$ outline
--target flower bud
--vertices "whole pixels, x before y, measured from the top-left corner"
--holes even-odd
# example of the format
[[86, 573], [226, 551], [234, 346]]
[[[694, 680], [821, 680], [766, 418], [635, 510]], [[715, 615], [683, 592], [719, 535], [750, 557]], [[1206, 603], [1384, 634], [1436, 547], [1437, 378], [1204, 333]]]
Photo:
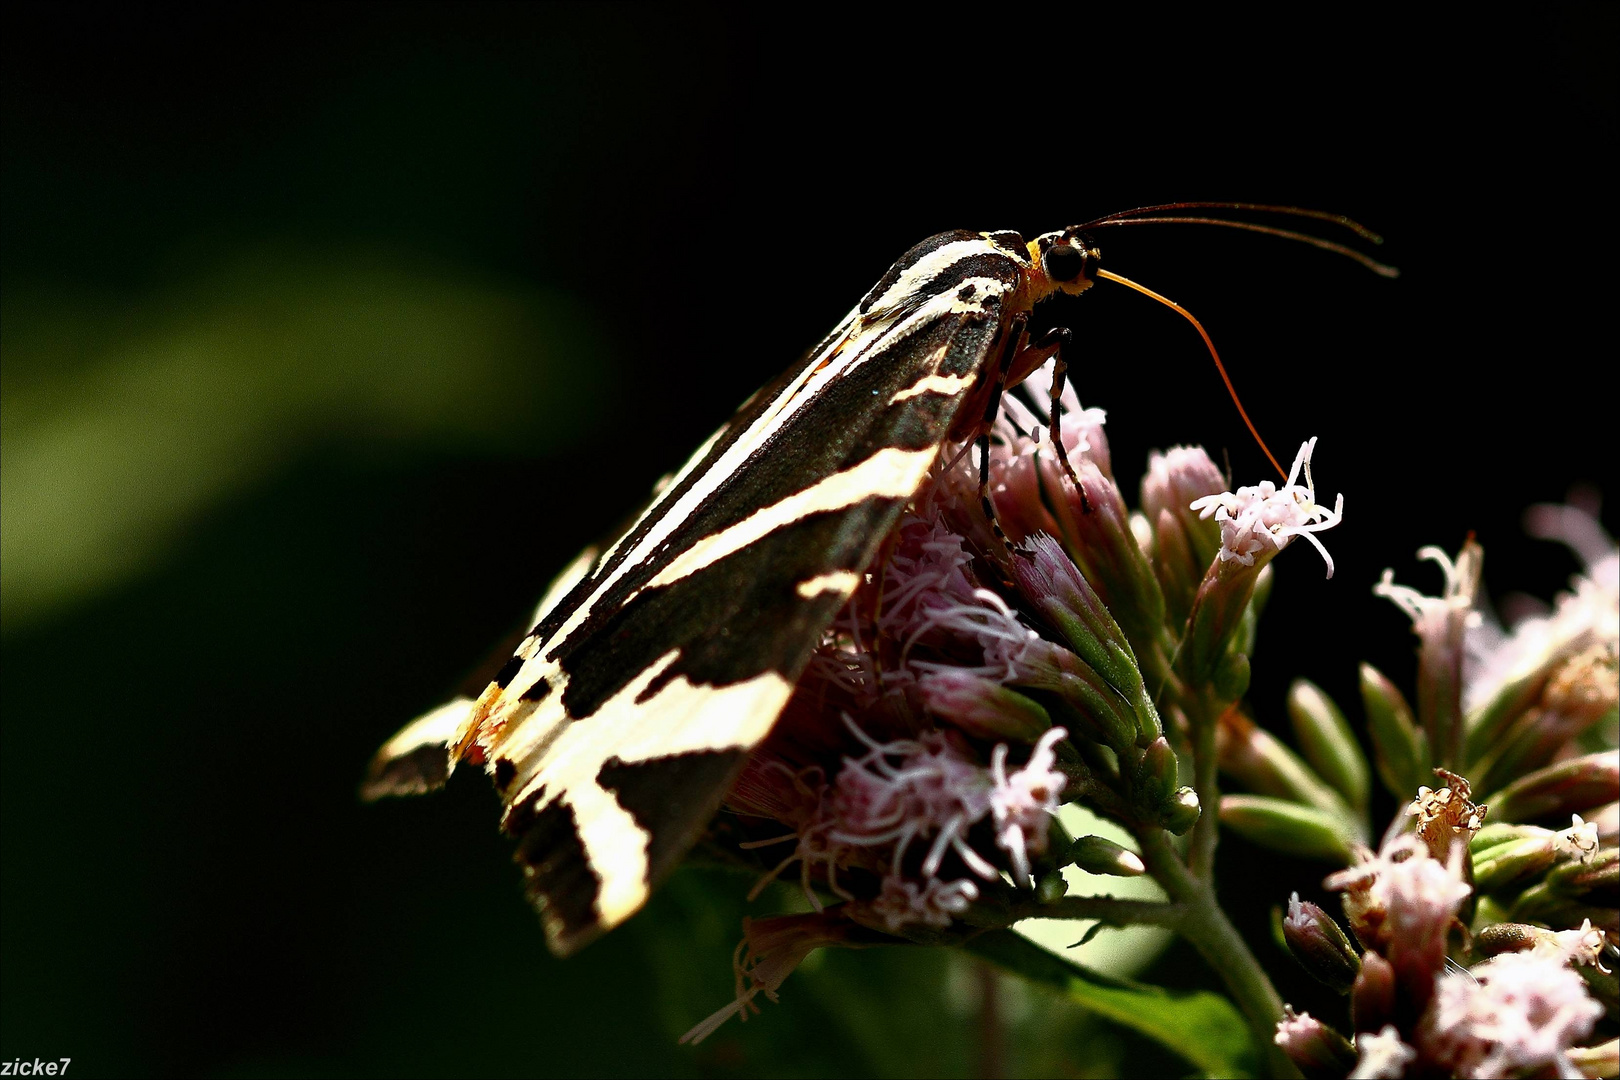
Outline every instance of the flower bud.
[[1526, 951], [1539, 946], [1564, 952], [1564, 946], [1556, 932], [1544, 928], [1521, 923], [1503, 922], [1486, 927], [1473, 937], [1472, 948], [1477, 955], [1488, 958], [1506, 952]]
[[1398, 799], [1405, 800], [1429, 775], [1429, 757], [1426, 736], [1416, 724], [1410, 707], [1401, 693], [1389, 679], [1368, 663], [1360, 667], [1360, 687], [1375, 759], [1380, 777], [1389, 791]]
[[1212, 678], [1213, 688], [1221, 701], [1234, 702], [1241, 700], [1248, 690], [1252, 674], [1250, 662], [1246, 653], [1234, 651], [1228, 653], [1218, 665]]
[[1469, 713], [1466, 752], [1468, 761], [1476, 762], [1488, 755], [1514, 724], [1539, 698], [1552, 668], [1562, 658], [1548, 654], [1542, 662], [1510, 679], [1497, 688], [1491, 699]]
[[1308, 1080], [1326, 1079], [1341, 1080], [1355, 1064], [1356, 1052], [1352, 1044], [1340, 1033], [1317, 1020], [1308, 1013], [1295, 1013], [1291, 1007], [1284, 1006], [1284, 1017], [1277, 1025], [1274, 1041]]
[[1318, 905], [1300, 901], [1297, 892], [1290, 896], [1288, 914], [1282, 923], [1283, 936], [1290, 952], [1306, 972], [1338, 993], [1345, 994], [1350, 991], [1361, 969], [1360, 958], [1346, 935], [1335, 920]]
[[1060, 868], [1053, 868], [1042, 875], [1037, 883], [1035, 891], [1035, 899], [1037, 903], [1043, 906], [1049, 905], [1064, 897], [1067, 891], [1067, 885]]
[[1184, 626], [1192, 608], [1192, 604], [1207, 560], [1197, 560], [1193, 553], [1190, 540], [1180, 519], [1166, 511], [1160, 511], [1153, 529], [1154, 547], [1153, 565], [1165, 599], [1168, 625], [1175, 627]]
[[1363, 954], [1361, 970], [1354, 982], [1351, 993], [1351, 1013], [1354, 1027], [1357, 1032], [1377, 1032], [1392, 1021], [1394, 1014], [1396, 990], [1395, 972], [1391, 964], [1376, 952], [1368, 951]]
[[1066, 496], [1054, 508], [1068, 552], [1135, 643], [1145, 649], [1163, 629], [1166, 604], [1156, 576], [1130, 526], [1129, 515], [1119, 488], [1091, 460], [1072, 461], [1083, 498], [1067, 482], [1061, 487]]
[[1221, 531], [1218, 522], [1198, 515], [1190, 509], [1192, 503], [1207, 496], [1216, 495], [1228, 489], [1228, 482], [1202, 447], [1175, 446], [1163, 453], [1150, 453], [1147, 471], [1141, 483], [1141, 506], [1150, 519], [1157, 521], [1164, 515], [1172, 516], [1189, 542], [1193, 560], [1200, 571], [1214, 559], [1221, 543]]
[[1614, 937], [1620, 938], [1620, 909], [1595, 905], [1591, 896], [1572, 897], [1551, 889], [1546, 881], [1524, 891], [1510, 908], [1510, 918], [1515, 922], [1542, 923], [1552, 927], [1577, 927], [1585, 920]]
[[1346, 865], [1350, 860], [1354, 837], [1347, 833], [1343, 820], [1316, 808], [1265, 796], [1243, 795], [1226, 795], [1221, 798], [1220, 821], [1253, 842], [1287, 854], [1320, 859], [1339, 865]]
[[1617, 840], [1620, 840], [1620, 802], [1611, 802], [1594, 810], [1582, 815], [1595, 828], [1599, 844], [1605, 846], [1614, 846]]
[[1102, 875], [1129, 877], [1138, 876], [1146, 872], [1146, 867], [1138, 855], [1120, 845], [1099, 836], [1089, 835], [1077, 838], [1069, 852], [1068, 861], [1087, 873]]
[[1488, 801], [1494, 818], [1505, 821], [1526, 821], [1552, 817], [1562, 820], [1573, 814], [1613, 801], [1620, 778], [1620, 757], [1612, 751], [1602, 751], [1547, 766], [1523, 776], [1499, 791]]
[[1182, 662], [1189, 679], [1194, 682], [1208, 682], [1242, 626], [1263, 564], [1257, 561], [1247, 565], [1237, 560], [1217, 561], [1210, 565], [1196, 593], [1183, 646]]
[[1024, 597], [1061, 632], [1071, 648], [1131, 704], [1137, 723], [1136, 745], [1145, 747], [1162, 734], [1162, 725], [1146, 688], [1129, 641], [1101, 599], [1054, 538], [1041, 534], [1030, 538], [1026, 556], [1014, 560], [1013, 571]]
[[1258, 726], [1237, 708], [1229, 708], [1219, 718], [1217, 732], [1217, 755], [1220, 768], [1255, 793], [1306, 804], [1343, 820], [1348, 831], [1355, 832], [1360, 828], [1344, 801], [1286, 745]]
[[1443, 767], [1460, 768], [1463, 749], [1462, 673], [1467, 628], [1478, 618], [1475, 608], [1483, 559], [1483, 548], [1470, 537], [1454, 561], [1442, 550], [1433, 546], [1420, 549], [1418, 557], [1439, 563], [1445, 575], [1445, 585], [1439, 597], [1426, 597], [1410, 587], [1394, 585], [1392, 571], [1387, 570], [1374, 592], [1393, 601], [1413, 619], [1413, 631], [1420, 639], [1418, 675], [1418, 711], [1432, 755]]
[[1360, 819], [1367, 814], [1370, 781], [1368, 764], [1345, 717], [1333, 701], [1318, 687], [1306, 680], [1295, 680], [1288, 693], [1287, 708], [1298, 743], [1304, 755], [1323, 779], [1344, 797]]
[[916, 685], [924, 707], [972, 737], [993, 741], [1004, 740], [1032, 744], [1052, 726], [1050, 716], [1041, 705], [1027, 697], [992, 680], [957, 667], [926, 671]]
[[1551, 866], [1556, 857], [1552, 832], [1547, 830], [1538, 830], [1542, 835], [1528, 837], [1505, 844], [1499, 844], [1489, 848], [1487, 858], [1475, 860], [1473, 864], [1474, 886], [1479, 893], [1492, 893], [1537, 876]]
[[1620, 849], [1609, 848], [1596, 852], [1588, 861], [1568, 861], [1558, 866], [1547, 875], [1546, 884], [1551, 891], [1566, 897], [1582, 897], [1590, 893], [1603, 891], [1612, 893], [1620, 889]]
[[1064, 724], [1072, 732], [1108, 746], [1117, 753], [1124, 753], [1135, 746], [1137, 727], [1135, 712], [1119, 693], [1079, 656], [1061, 646], [1042, 639], [1032, 642], [1025, 649], [1011, 683], [1055, 694], [1068, 709], [1064, 711]]
[[1482, 860], [1493, 858], [1495, 849], [1527, 839], [1550, 835], [1551, 831], [1540, 826], [1495, 822], [1482, 826], [1469, 841], [1472, 860], [1476, 865]]
[[1163, 827], [1174, 835], [1184, 835], [1196, 824], [1202, 812], [1197, 793], [1190, 787], [1184, 786], [1177, 789], [1160, 807], [1159, 822]]
[[1145, 749], [1134, 779], [1135, 796], [1144, 807], [1157, 808], [1179, 785], [1179, 772], [1177, 758], [1167, 739], [1161, 736]]

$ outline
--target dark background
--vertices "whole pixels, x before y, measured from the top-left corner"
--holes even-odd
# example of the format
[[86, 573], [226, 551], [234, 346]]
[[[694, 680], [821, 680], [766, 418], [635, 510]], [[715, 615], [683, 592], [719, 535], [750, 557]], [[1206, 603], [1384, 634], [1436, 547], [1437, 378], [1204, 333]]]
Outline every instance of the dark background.
[[[932, 1074], [974, 1069], [971, 999], [954, 960], [907, 952], [833, 955], [786, 984], [783, 1005], [691, 1052], [672, 1038], [726, 999], [739, 884], [685, 873], [630, 925], [566, 964], [549, 959], [476, 778], [435, 799], [360, 807], [353, 792], [366, 757], [399, 723], [451, 693], [521, 621], [560, 564], [622, 516], [744, 397], [827, 329], [911, 243], [947, 227], [1047, 230], [1128, 206], [1183, 198], [1287, 202], [1347, 213], [1385, 234], [1396, 282], [1302, 246], [1206, 228], [1116, 230], [1101, 237], [1107, 266], [1180, 300], [1203, 318], [1280, 457], [1314, 433], [1320, 494], [1347, 494], [1331, 583], [1304, 547], [1283, 559], [1255, 663], [1254, 707], [1275, 726], [1288, 679], [1306, 674], [1352, 705], [1356, 661], [1367, 658], [1409, 685], [1412, 641], [1404, 617], [1369, 592], [1380, 571], [1434, 589], [1414, 550], [1480, 536], [1491, 592], [1551, 596], [1578, 564], [1563, 550], [1521, 536], [1521, 511], [1584, 480], [1614, 493], [1613, 368], [1615, 7], [1544, 7], [1498, 23], [1370, 14], [1120, 18], [1086, 8], [922, 10], [877, 21], [860, 9], [754, 17], [712, 8], [363, 6], [125, 9], [13, 5], [3, 15], [4, 666], [0, 822], [0, 1058], [74, 1056], [73, 1074], [485, 1073]], [[1129, 492], [1151, 446], [1202, 441], [1246, 483], [1266, 476], [1194, 334], [1171, 313], [1109, 285], [1042, 313], [1075, 328], [1081, 400], [1107, 408], [1116, 469]], [[1092, 1075], [1180, 1066], [1058, 1004], [1008, 990], [1014, 1070]], [[1221, 876], [1241, 921], [1259, 934], [1267, 908], [1323, 874], [1228, 839]], [[1210, 983], [1191, 954], [1172, 948], [1150, 975], [1179, 986]], [[1259, 941], [1286, 997], [1323, 1009], [1299, 974]]]

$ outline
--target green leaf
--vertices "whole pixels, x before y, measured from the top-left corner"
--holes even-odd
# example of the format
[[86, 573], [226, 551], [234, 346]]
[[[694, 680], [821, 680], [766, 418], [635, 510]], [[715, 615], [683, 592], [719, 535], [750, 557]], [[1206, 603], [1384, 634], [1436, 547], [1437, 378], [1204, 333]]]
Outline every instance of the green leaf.
[[1255, 1077], [1257, 1062], [1247, 1023], [1236, 1007], [1225, 997], [1206, 991], [1178, 992], [1103, 975], [1058, 957], [1010, 931], [994, 931], [974, 938], [964, 947], [982, 958], [1054, 990], [1098, 1014], [1160, 1042], [1212, 1077]]

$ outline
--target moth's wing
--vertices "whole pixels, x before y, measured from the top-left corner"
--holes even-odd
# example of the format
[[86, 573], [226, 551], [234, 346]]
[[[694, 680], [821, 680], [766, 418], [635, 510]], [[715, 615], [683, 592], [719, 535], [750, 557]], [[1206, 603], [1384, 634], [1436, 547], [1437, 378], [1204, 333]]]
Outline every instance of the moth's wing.
[[568, 953], [633, 913], [703, 831], [749, 751], [770, 730], [826, 625], [843, 605], [935, 459], [960, 406], [984, 371], [1007, 323], [1006, 310], [1020, 279], [1020, 263], [978, 234], [948, 234], [915, 248], [817, 350], [748, 403], [660, 491], [649, 508], [538, 624], [468, 715], [451, 752], [486, 767], [505, 803], [504, 828], [519, 839], [517, 856], [555, 952]]
[[361, 798], [370, 801], [387, 796], [420, 794], [435, 790], [444, 784], [453, 768], [454, 763], [449, 751], [457, 733], [470, 719], [476, 704], [474, 699], [462, 696], [455, 698], [413, 719], [383, 745], [372, 758], [360, 787]]
[[[422, 794], [442, 787], [458, 761], [452, 750], [458, 734], [467, 728], [477, 703], [474, 698], [459, 696], [411, 720], [373, 755], [360, 788], [361, 799], [370, 801], [389, 796]], [[550, 583], [528, 625], [535, 626], [590, 572], [598, 553], [595, 548], [587, 548]]]

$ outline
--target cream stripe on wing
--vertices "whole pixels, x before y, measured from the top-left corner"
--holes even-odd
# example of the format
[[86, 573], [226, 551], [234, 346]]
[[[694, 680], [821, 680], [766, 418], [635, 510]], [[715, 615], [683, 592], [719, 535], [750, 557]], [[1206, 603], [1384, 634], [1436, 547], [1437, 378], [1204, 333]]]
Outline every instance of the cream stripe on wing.
[[975, 376], [928, 375], [911, 386], [896, 392], [890, 400], [891, 405], [928, 393], [935, 393], [945, 395], [952, 395], [972, 385]]
[[773, 532], [815, 513], [839, 510], [871, 497], [908, 498], [916, 491], [936, 455], [937, 447], [918, 451], [884, 448], [859, 464], [832, 475], [809, 488], [789, 496], [718, 533], [705, 537], [682, 553], [647, 584], [649, 589], [668, 585], [750, 545]]
[[[799, 373], [733, 442], [695, 477], [690, 487], [675, 495], [683, 479], [694, 474], [721, 436], [717, 432], [685, 465], [636, 522], [597, 561], [589, 592], [544, 643], [536, 642], [526, 664], [512, 684], [474, 713], [480, 733], [494, 734], [511, 719], [519, 697], [542, 676], [554, 678], [554, 662], [545, 661], [546, 654], [594, 614], [596, 606], [623, 577], [656, 557], [670, 536], [683, 526], [739, 467], [825, 388], [943, 314], [983, 310], [984, 302], [1006, 291], [1006, 284], [993, 278], [974, 278], [930, 299], [927, 303], [892, 320], [876, 309], [862, 317], [857, 308], [844, 318], [813, 360], [807, 361]], [[931, 254], [926, 271], [913, 266], [912, 271], [929, 275], [944, 271], [954, 260], [997, 250], [987, 241], [963, 241]], [[546, 745], [551, 733], [534, 737], [525, 729], [521, 742], [530, 745]], [[647, 531], [627, 551], [620, 548], [648, 522]], [[898, 494], [910, 496], [926, 471], [926, 462], [909, 489]], [[975, 284], [973, 297], [961, 298], [960, 285]], [[924, 277], [907, 278], [914, 288]]]
[[958, 261], [989, 252], [1005, 254], [983, 237], [950, 242], [930, 252], [900, 274], [896, 281], [879, 297], [874, 300], [868, 309], [869, 317], [882, 318], [887, 311], [914, 294], [921, 285], [937, 277]]
[[839, 593], [848, 596], [862, 583], [862, 574], [852, 571], [834, 571], [811, 578], [801, 582], [796, 587], [796, 591], [799, 596], [806, 599], [812, 599], [829, 592]]
[[[728, 686], [695, 685], [681, 675], [667, 682], [649, 701], [637, 701], [655, 679], [677, 659], [680, 651], [672, 649], [599, 707], [595, 713], [567, 725], [546, 754], [543, 762], [508, 805], [518, 806], [545, 787], [574, 810], [580, 838], [600, 885], [597, 904], [602, 927], [607, 930], [634, 912], [646, 898], [649, 834], [596, 779], [603, 765], [615, 757], [627, 764], [687, 753], [750, 748], [763, 738], [792, 692], [792, 684], [774, 671]], [[555, 695], [540, 704], [542, 712], [564, 712]]]
[[[826, 367], [808, 363], [800, 378], [782, 389], [774, 401], [679, 498], [675, 500], [632, 549], [619, 557], [617, 543], [597, 563], [605, 567], [619, 560], [546, 643], [546, 647], [565, 639], [590, 616], [597, 602], [616, 582], [645, 560], [707, 500], [708, 496], [802, 407], [816, 398], [822, 387], [859, 367], [864, 361], [945, 312], [979, 311], [987, 297], [1007, 290], [998, 279], [974, 278], [975, 294], [971, 300], [962, 300], [955, 290], [932, 298], [929, 303], [892, 324], [884, 323], [883, 313], [875, 307], [862, 319], [858, 311], [852, 311], [840, 324], [847, 332], [834, 335], [819, 355]], [[997, 249], [985, 239], [948, 244], [911, 268], [901, 280], [913, 288], [940, 273], [956, 261]], [[661, 495], [625, 534], [629, 536], [666, 502]], [[714, 439], [677, 474], [676, 484], [701, 461]]]

